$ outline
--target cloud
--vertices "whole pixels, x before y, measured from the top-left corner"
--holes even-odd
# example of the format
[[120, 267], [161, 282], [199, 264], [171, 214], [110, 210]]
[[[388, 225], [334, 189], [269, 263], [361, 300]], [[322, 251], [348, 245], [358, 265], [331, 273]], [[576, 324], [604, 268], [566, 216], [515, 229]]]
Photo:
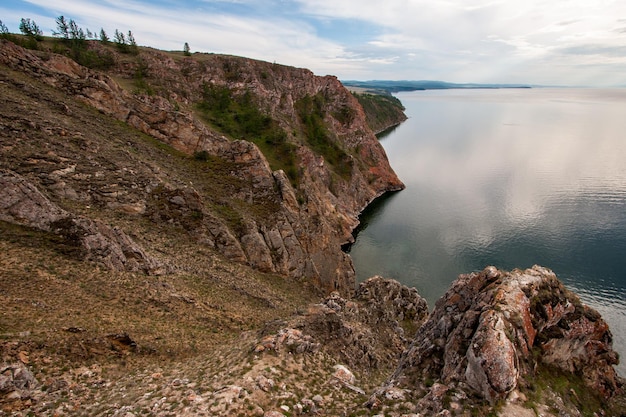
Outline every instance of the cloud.
[[610, 58], [621, 58], [626, 63], [626, 45], [612, 46], [597, 44], [586, 44], [584, 45], [578, 45], [559, 49], [559, 53], [574, 55], [579, 55], [596, 56]]
[[14, 0], [17, 6], [9, 10], [0, 6], [3, 18], [19, 21], [16, 14], [26, 10], [36, 13], [23, 17], [34, 17], [47, 34], [55, 27], [54, 18], [61, 14], [92, 30], [132, 30], [138, 43], [165, 49], [181, 49], [186, 41], [194, 51], [234, 54], [308, 68], [319, 74], [335, 74], [341, 78], [444, 79], [448, 81], [543, 83], [547, 80], [560, 80], [560, 84], [572, 84], [581, 80], [616, 80], [620, 84], [626, 84], [626, 73], [620, 77], [614, 75], [622, 63], [618, 55], [626, 48], [626, 19], [617, 17], [626, 15], [626, 2], [614, 0], [588, 2], [528, 0], [523, 2], [508, 0], [387, 0], [382, 3], [377, 0], [216, 0], [158, 1], [132, 0], [73, 1], [67, 0]]

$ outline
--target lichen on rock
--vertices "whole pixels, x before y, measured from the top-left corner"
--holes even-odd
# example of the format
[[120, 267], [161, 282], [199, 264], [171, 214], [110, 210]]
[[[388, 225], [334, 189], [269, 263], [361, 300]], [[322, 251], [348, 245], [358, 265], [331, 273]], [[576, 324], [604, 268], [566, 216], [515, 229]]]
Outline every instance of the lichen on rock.
[[140, 271], [155, 274], [163, 273], [165, 269], [161, 262], [151, 256], [118, 227], [111, 227], [101, 222], [81, 216], [75, 216], [53, 203], [45, 196], [30, 182], [22, 176], [14, 172], [6, 170], [0, 170], [0, 220], [19, 225], [29, 227], [61, 236], [70, 245], [80, 248], [84, 259], [102, 264], [108, 268], [116, 270]]
[[[618, 357], [612, 347], [612, 337], [607, 325], [596, 311], [582, 304], [577, 296], [565, 288], [552, 271], [539, 265], [525, 270], [502, 271], [489, 266], [482, 271], [460, 276], [437, 303], [430, 317], [418, 332], [410, 347], [403, 355], [399, 366], [385, 386], [396, 386], [416, 390], [422, 399], [442, 396], [427, 394], [435, 388], [445, 386], [445, 391], [461, 392], [493, 402], [504, 399], [514, 390], [526, 387], [539, 367], [547, 365], [573, 375], [581, 376], [586, 386], [605, 400], [621, 392], [621, 382], [613, 366], [618, 363]], [[430, 401], [429, 405], [435, 409], [444, 407], [443, 402]]]

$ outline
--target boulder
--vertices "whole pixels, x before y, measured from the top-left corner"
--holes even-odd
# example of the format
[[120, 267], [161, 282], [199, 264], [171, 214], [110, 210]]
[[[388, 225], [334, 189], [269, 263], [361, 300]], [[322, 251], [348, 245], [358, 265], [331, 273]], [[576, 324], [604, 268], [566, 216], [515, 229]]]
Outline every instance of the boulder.
[[18, 363], [0, 366], [0, 416], [5, 411], [14, 411], [26, 408], [31, 401], [33, 396], [33, 391], [38, 388], [39, 383], [29, 369], [22, 363]]
[[110, 269], [117, 270], [139, 271], [156, 274], [162, 273], [164, 269], [161, 263], [146, 253], [143, 249], [118, 227], [111, 227], [101, 222], [80, 216], [76, 216], [59, 207], [51, 201], [34, 185], [24, 177], [14, 172], [7, 170], [0, 170], [0, 220], [56, 234], [62, 236], [69, 245], [80, 248], [84, 259], [102, 264]]
[[406, 349], [414, 332], [426, 319], [428, 312], [427, 302], [413, 288], [409, 288], [395, 281], [376, 276], [360, 284], [352, 300], [344, 298], [337, 292], [333, 292], [319, 303], [311, 305], [306, 312], [293, 318], [287, 322], [280, 322], [281, 326], [277, 331], [270, 328], [263, 332], [253, 349], [257, 354], [268, 351], [279, 352], [283, 351], [297, 354], [312, 353], [322, 350], [345, 364], [336, 369], [337, 379], [344, 383], [352, 384], [348, 368], [369, 372], [374, 370], [394, 367], [400, 354]]
[[[525, 270], [502, 271], [490, 266], [483, 271], [460, 276], [442, 298], [437, 302], [434, 310], [402, 357], [398, 368], [385, 387], [395, 386], [428, 391], [451, 387], [476, 395], [492, 402], [505, 398], [528, 378], [532, 378], [538, 366], [547, 365], [582, 377], [589, 389], [606, 399], [621, 391], [621, 383], [613, 366], [618, 363], [618, 357], [612, 347], [612, 337], [607, 325], [596, 311], [584, 305], [575, 294], [566, 289], [551, 270], [538, 266]], [[422, 398], [439, 398], [442, 394], [431, 392]]]

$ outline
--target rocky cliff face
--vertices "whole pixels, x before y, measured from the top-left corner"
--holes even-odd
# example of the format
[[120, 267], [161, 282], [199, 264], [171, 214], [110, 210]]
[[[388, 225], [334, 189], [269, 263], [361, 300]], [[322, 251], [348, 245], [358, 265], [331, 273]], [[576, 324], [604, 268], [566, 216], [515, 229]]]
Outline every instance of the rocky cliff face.
[[417, 410], [438, 413], [455, 402], [457, 410], [463, 402], [476, 397], [493, 403], [507, 399], [513, 401], [520, 398], [519, 391], [530, 392], [540, 369], [559, 374], [570, 380], [580, 379], [584, 391], [573, 394], [566, 392], [580, 402], [584, 392], [591, 392], [605, 400], [621, 393], [622, 385], [613, 366], [618, 363], [618, 356], [612, 348], [612, 337], [607, 325], [596, 311], [582, 304], [578, 297], [566, 289], [552, 271], [535, 265], [532, 269], [505, 272], [490, 266], [481, 272], [460, 276], [436, 305], [428, 320], [419, 330], [409, 349], [404, 352], [397, 369], [379, 394], [371, 399], [371, 404], [375, 404], [387, 388], [394, 387], [412, 390]]
[[[232, 57], [201, 55], [190, 58], [144, 49], [138, 56], [114, 55], [116, 64], [105, 72], [92, 71], [57, 53], [25, 50], [2, 40], [0, 53], [0, 302], [4, 310], [0, 318], [0, 408], [2, 412], [50, 415], [124, 415], [135, 413], [162, 415], [361, 415], [373, 412], [392, 416], [463, 415], [622, 415], [626, 407], [607, 324], [568, 290], [545, 268], [506, 272], [493, 268], [460, 277], [430, 313], [417, 291], [377, 276], [354, 289], [351, 262], [340, 250], [357, 221], [357, 213], [378, 194], [401, 187], [354, 99], [333, 77], [314, 77], [309, 71]], [[210, 94], [250, 111], [235, 113], [242, 123], [254, 121], [283, 134], [246, 140], [224, 127], [237, 109], [228, 107], [216, 120], [203, 114]], [[290, 150], [285, 159], [297, 163], [280, 170], [277, 150]], [[556, 382], [540, 394], [543, 379]]]
[[[323, 289], [347, 292], [354, 286], [354, 272], [349, 257], [340, 251], [340, 246], [351, 239], [351, 232], [358, 222], [357, 216], [366, 205], [384, 192], [401, 189], [403, 185], [391, 169], [382, 148], [367, 125], [361, 106], [335, 77], [315, 77], [310, 71], [236, 57], [205, 55], [183, 58], [148, 49], [133, 57], [115, 54], [115, 65], [105, 73], [84, 68], [67, 57], [49, 52], [27, 51], [7, 41], [0, 43], [0, 61], [6, 70], [17, 71], [33, 85], [40, 83], [91, 106], [188, 155], [198, 155], [231, 168], [222, 171], [224, 181], [238, 184], [233, 195], [207, 196], [190, 184], [172, 183], [157, 175], [145, 180], [151, 184], [143, 189], [127, 190], [118, 182], [114, 194], [102, 188], [81, 194], [71, 187], [71, 180], [87, 174], [71, 154], [62, 155], [56, 171], [60, 172], [73, 166], [75, 170], [33, 185], [78, 203], [89, 204], [96, 194], [112, 196], [107, 207], [144, 213], [152, 220], [180, 222], [180, 218], [195, 219], [183, 223], [191, 236], [215, 248], [231, 259], [247, 263], [262, 271], [273, 272], [314, 281]], [[252, 141], [233, 139], [203, 121], [198, 115], [197, 105], [209, 91], [226, 91], [231, 98], [245, 97], [253, 102], [263, 116], [279, 127], [296, 163], [293, 173], [271, 168], [267, 158]], [[50, 139], [63, 141], [63, 126], [54, 126]], [[312, 129], [323, 132], [321, 142], [311, 145], [310, 134]], [[8, 157], [3, 163], [5, 169], [19, 170]], [[314, 125], [306, 125], [307, 111], [315, 113]], [[333, 161], [331, 151], [342, 157]], [[106, 47], [95, 43], [91, 47], [97, 49]], [[315, 103], [308, 110], [305, 103]]]
[[75, 216], [57, 206], [47, 198], [34, 186], [21, 176], [12, 172], [0, 170], [0, 220], [41, 230], [59, 235], [68, 245], [73, 246], [80, 252], [83, 259], [99, 263], [110, 269], [117, 270], [139, 271], [150, 274], [156, 274], [164, 272], [162, 265], [149, 255], [126, 234], [117, 227], [111, 227], [98, 221], [94, 221], [81, 216]]

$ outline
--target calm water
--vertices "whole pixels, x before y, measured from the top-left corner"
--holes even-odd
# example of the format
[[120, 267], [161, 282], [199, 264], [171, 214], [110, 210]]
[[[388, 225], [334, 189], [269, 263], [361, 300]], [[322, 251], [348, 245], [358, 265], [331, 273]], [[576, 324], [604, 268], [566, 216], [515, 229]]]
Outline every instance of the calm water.
[[489, 264], [506, 269], [525, 268], [538, 264], [551, 268], [568, 287], [577, 292], [586, 303], [597, 309], [610, 324], [614, 337], [614, 345], [623, 359], [618, 371], [626, 376], [626, 89], [607, 90], [585, 89], [512, 89], [508, 90], [459, 90], [425, 91], [398, 94], [410, 119], [381, 139], [394, 169], [407, 186], [406, 190], [376, 201], [362, 216], [362, 227], [350, 252], [360, 281], [377, 274], [396, 279], [419, 290], [432, 306], [459, 274], [482, 269]]

